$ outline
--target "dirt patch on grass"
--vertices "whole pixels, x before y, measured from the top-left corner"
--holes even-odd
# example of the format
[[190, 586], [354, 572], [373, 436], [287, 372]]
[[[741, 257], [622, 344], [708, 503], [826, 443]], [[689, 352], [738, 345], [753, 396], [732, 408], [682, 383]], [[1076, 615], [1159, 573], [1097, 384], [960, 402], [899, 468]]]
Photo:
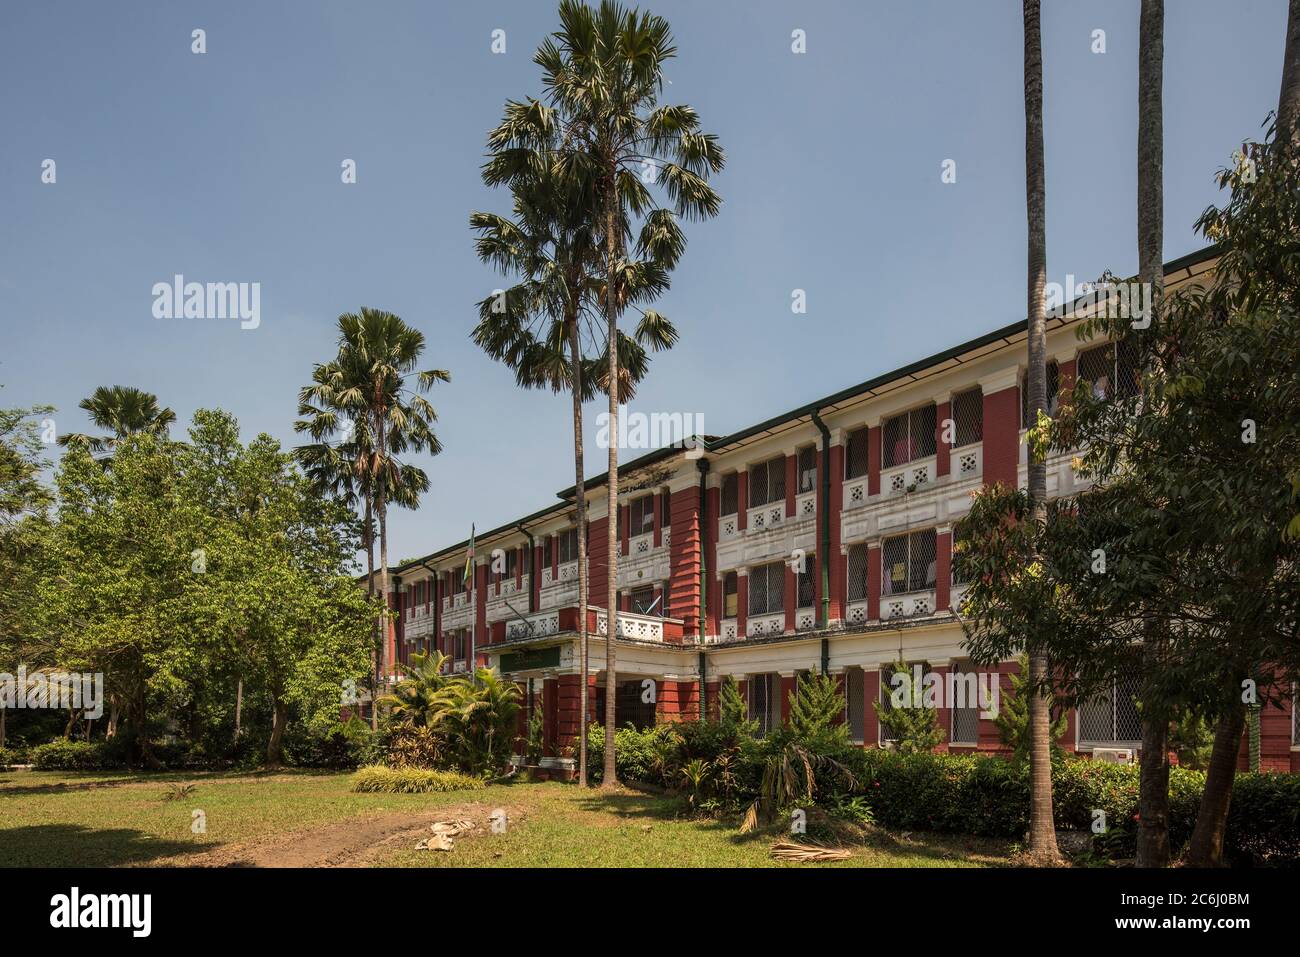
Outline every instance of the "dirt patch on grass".
[[[455, 843], [479, 839], [490, 832], [489, 816], [499, 808], [504, 809], [511, 827], [517, 826], [527, 815], [522, 807], [482, 802], [474, 802], [458, 805], [445, 805], [426, 811], [389, 813], [361, 817], [248, 842], [224, 846], [174, 862], [187, 866], [208, 867], [363, 867], [399, 852], [413, 849], [418, 842], [431, 836], [430, 827], [434, 822], [461, 819], [473, 821], [473, 829], [456, 835]], [[423, 853], [455, 853], [434, 851]], [[173, 862], [160, 861], [163, 866]]]

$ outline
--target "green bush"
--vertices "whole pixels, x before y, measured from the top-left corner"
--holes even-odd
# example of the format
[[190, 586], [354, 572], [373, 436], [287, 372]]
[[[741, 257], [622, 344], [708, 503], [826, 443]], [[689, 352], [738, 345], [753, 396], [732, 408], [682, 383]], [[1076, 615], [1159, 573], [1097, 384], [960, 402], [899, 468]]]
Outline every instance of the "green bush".
[[75, 741], [61, 739], [30, 749], [30, 760], [36, 770], [86, 771], [114, 769], [124, 767], [125, 763], [120, 750], [111, 743]]
[[426, 793], [484, 789], [485, 783], [483, 779], [449, 771], [440, 771], [416, 768], [391, 768], [380, 765], [369, 765], [358, 770], [353, 777], [353, 790], [357, 792]]
[[25, 758], [25, 753], [16, 749], [6, 748], [0, 748], [0, 767], [2, 767], [26, 763]]
[[[680, 783], [677, 773], [683, 763], [683, 738], [678, 726], [673, 724], [659, 724], [640, 732], [629, 726], [617, 729], [615, 735], [615, 760], [617, 777], [623, 781], [675, 787]], [[592, 782], [599, 783], [603, 778], [605, 738], [603, 725], [592, 724], [588, 731], [589, 776]]]

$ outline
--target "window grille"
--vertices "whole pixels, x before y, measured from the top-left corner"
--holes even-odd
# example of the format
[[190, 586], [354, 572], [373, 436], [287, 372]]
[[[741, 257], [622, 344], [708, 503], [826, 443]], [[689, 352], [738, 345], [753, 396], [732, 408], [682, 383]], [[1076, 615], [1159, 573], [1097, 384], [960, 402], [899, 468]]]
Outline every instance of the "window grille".
[[1080, 705], [1078, 709], [1078, 734], [1080, 742], [1108, 744], [1141, 742], [1140, 720], [1134, 697], [1138, 689], [1136, 678], [1122, 677], [1112, 682], [1111, 687], [1096, 697]]
[[1139, 367], [1135, 345], [1130, 340], [1123, 340], [1118, 345], [1109, 343], [1086, 350], [1079, 355], [1077, 367], [1079, 380], [1088, 382], [1094, 399], [1105, 401], [1115, 397], [1128, 398], [1136, 395], [1139, 390]]
[[456, 629], [452, 635], [453, 660], [463, 660], [466, 656], [468, 637], [468, 633], [467, 629]]
[[[978, 744], [978, 739], [980, 707], [978, 693], [980, 679], [970, 662], [955, 661], [951, 664], [953, 699], [950, 703], [952, 720], [950, 741], [954, 743], [967, 744]], [[995, 674], [991, 680], [998, 680]]]
[[630, 503], [629, 535], [634, 537], [652, 532], [654, 527], [654, 511], [655, 501], [654, 496], [645, 496], [635, 500]]
[[738, 613], [738, 577], [735, 571], [724, 574], [723, 583], [723, 618], [736, 618]]
[[642, 614], [646, 614], [654, 603], [654, 590], [653, 586], [635, 588], [630, 594], [630, 605], [632, 613]]
[[757, 722], [757, 736], [761, 738], [775, 728], [778, 722], [774, 720], [779, 692], [779, 676], [772, 674], [755, 675], [749, 679], [748, 714], [750, 720]]
[[665, 529], [669, 528], [671, 524], [671, 494], [668, 489], [664, 489], [660, 494], [661, 502], [661, 526]]
[[797, 574], [797, 608], [805, 608], [812, 607], [815, 601], [816, 581], [816, 561], [814, 555], [806, 554], [803, 559]]
[[558, 536], [559, 550], [559, 563], [564, 564], [578, 559], [578, 529], [574, 527], [563, 532]]
[[[1047, 363], [1046, 372], [1046, 386], [1045, 391], [1046, 411], [1049, 417], [1055, 418], [1059, 407], [1060, 376], [1058, 363], [1054, 360]], [[1027, 374], [1021, 378], [1020, 391], [1022, 419], [1022, 428], [1029, 428], [1032, 423], [1029, 409], [1028, 380]]]
[[784, 610], [784, 591], [785, 563], [776, 562], [751, 569], [749, 575], [749, 609], [748, 614], [752, 616], [778, 613]]
[[721, 491], [721, 501], [720, 506], [722, 515], [730, 515], [738, 512], [738, 473], [731, 473], [723, 477]]
[[749, 507], [755, 507], [785, 500], [785, 457], [778, 457], [750, 468], [749, 473]]
[[951, 581], [953, 585], [964, 585], [968, 583], [968, 578], [960, 573], [958, 569], [958, 555], [956, 549], [957, 536], [950, 536], [950, 559]]
[[543, 564], [546, 568], [550, 568], [553, 561], [555, 542], [555, 536], [549, 536], [544, 540], [543, 547]]
[[845, 460], [846, 466], [845, 479], [851, 479], [866, 475], [869, 469], [868, 445], [869, 435], [869, 429], [865, 427], [849, 433], [846, 442], [846, 449]]
[[817, 473], [817, 450], [815, 446], [808, 446], [798, 451], [797, 465], [798, 477], [798, 493], [802, 494], [813, 491], [816, 487]]
[[882, 594], [891, 595], [927, 590], [933, 588], [936, 582], [936, 531], [930, 529], [884, 540], [882, 547], [883, 579], [882, 584]]
[[643, 731], [655, 725], [655, 700], [645, 701], [641, 679], [621, 681], [616, 685], [615, 699], [616, 723], [620, 728], [630, 724], [638, 731]]
[[897, 466], [935, 454], [935, 437], [936, 407], [932, 404], [889, 419], [882, 424], [883, 463], [886, 468]]
[[1300, 686], [1293, 690], [1292, 707], [1292, 721], [1293, 725], [1292, 734], [1292, 744], [1300, 747]]
[[951, 413], [955, 425], [952, 447], [956, 448], [982, 441], [983, 409], [983, 396], [980, 387], [958, 394], [952, 398]]
[[847, 558], [847, 601], [854, 601], [865, 600], [868, 596], [868, 556], [869, 552], [867, 544], [858, 544], [850, 547]]
[[862, 744], [865, 739], [865, 719], [866, 715], [865, 686], [865, 672], [859, 667], [848, 667], [844, 673], [845, 713], [845, 721], [849, 731], [851, 742]]
[[515, 578], [518, 564], [519, 551], [513, 548], [506, 551], [505, 556], [505, 568], [504, 577], [511, 579]]

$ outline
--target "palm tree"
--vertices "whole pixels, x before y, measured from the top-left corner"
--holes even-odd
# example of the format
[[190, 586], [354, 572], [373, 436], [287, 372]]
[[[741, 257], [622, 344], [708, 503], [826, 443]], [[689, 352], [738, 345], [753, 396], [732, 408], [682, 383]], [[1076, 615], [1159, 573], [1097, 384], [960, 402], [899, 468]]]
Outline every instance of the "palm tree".
[[[489, 139], [489, 146], [506, 157], [491, 174], [501, 182], [525, 173], [520, 165], [531, 151], [550, 153], [549, 167], [590, 185], [588, 215], [591, 230], [601, 246], [608, 383], [621, 382], [618, 321], [627, 304], [620, 275], [634, 268], [625, 252], [636, 220], [643, 223], [637, 250], [640, 259], [667, 276], [685, 249], [677, 217], [706, 218], [716, 215], [722, 202], [706, 178], [724, 167], [724, 154], [715, 137], [701, 131], [698, 116], [690, 106], [658, 106], [666, 62], [676, 55], [668, 22], [661, 17], [628, 9], [610, 0], [593, 9], [576, 0], [560, 0], [561, 29], [543, 43], [533, 59], [543, 70], [550, 106], [535, 101], [508, 104], [505, 120]], [[610, 387], [607, 501], [608, 588], [607, 592], [605, 788], [617, 787], [614, 753], [617, 619], [618, 389]], [[647, 186], [660, 185], [674, 207], [663, 208]]]
[[[580, 670], [579, 787], [587, 786], [587, 728], [589, 653], [586, 610], [589, 604], [582, 415], [582, 403], [593, 397], [596, 383], [607, 389], [606, 360], [586, 358], [583, 341], [594, 342], [590, 320], [599, 303], [602, 283], [598, 250], [586, 218], [586, 207], [578, 188], [545, 171], [528, 179], [517, 178], [512, 186], [514, 219], [487, 213], [473, 213], [470, 225], [478, 232], [477, 251], [482, 260], [523, 278], [515, 287], [479, 302], [479, 322], [471, 337], [489, 355], [513, 368], [520, 386], [570, 392], [572, 399], [578, 563]], [[620, 400], [626, 402], [649, 366], [645, 347], [657, 350], [672, 347], [678, 333], [660, 313], [646, 310], [634, 338], [620, 335]], [[662, 274], [647, 263], [624, 274], [626, 283], [658, 281]], [[632, 287], [624, 294], [631, 302], [652, 294], [653, 290]], [[545, 155], [535, 155], [528, 167], [545, 169]], [[489, 161], [484, 177], [492, 175]]]
[[[426, 473], [398, 458], [409, 450], [437, 455], [443, 449], [433, 429], [438, 414], [424, 396], [434, 383], [451, 381], [449, 372], [439, 369], [415, 371], [425, 346], [424, 335], [390, 312], [363, 307], [359, 313], [339, 316], [339, 342], [337, 358], [314, 369], [313, 384], [301, 390], [300, 401], [310, 415], [331, 411], [352, 421], [352, 441], [359, 465], [358, 473], [373, 496], [374, 516], [379, 529], [380, 591], [386, 604], [391, 591], [387, 551], [387, 509], [390, 504], [414, 506], [429, 486]], [[388, 630], [385, 624], [379, 656], [381, 679], [390, 671]]]
[[383, 700], [390, 705], [394, 716], [403, 719], [408, 719], [415, 725], [430, 726], [436, 723], [437, 696], [450, 679], [443, 671], [448, 657], [435, 649], [429, 653], [414, 653], [405, 669], [406, 675]]
[[[1151, 288], [1151, 321], [1155, 323], [1163, 290], [1163, 193], [1162, 186], [1163, 150], [1162, 97], [1164, 0], [1142, 0], [1140, 16], [1138, 102], [1139, 110], [1137, 192], [1139, 280]], [[1170, 768], [1168, 758], [1169, 715], [1156, 707], [1154, 696], [1149, 696], [1141, 716], [1142, 742], [1136, 863], [1140, 867], [1165, 867], [1169, 864], [1170, 853], [1168, 829]], [[1152, 676], [1160, 671], [1167, 643], [1152, 631], [1144, 642], [1145, 673]]]
[[70, 433], [59, 437], [58, 444], [65, 446], [78, 446], [86, 448], [93, 453], [111, 452], [121, 440], [134, 433], [146, 433], [165, 436], [169, 428], [176, 420], [176, 414], [169, 408], [159, 408], [156, 395], [132, 387], [115, 385], [97, 387], [91, 396], [79, 402], [79, 407], [89, 413], [92, 422], [100, 428], [111, 430], [110, 436], [94, 437], [79, 433]]
[[[1028, 231], [1028, 350], [1027, 393], [1032, 426], [1046, 410], [1046, 352], [1045, 307], [1046, 260], [1043, 113], [1043, 83], [1040, 26], [1040, 0], [1023, 0], [1024, 42], [1024, 96], [1026, 123], [1026, 184]], [[1029, 650], [1029, 745], [1031, 772], [1030, 856], [1043, 863], [1053, 863], [1059, 859], [1054, 827], [1050, 753], [1050, 678], [1047, 657], [1032, 645]], [[1046, 462], [1040, 451], [1029, 456], [1028, 490], [1034, 523], [1041, 528], [1046, 518]], [[1036, 636], [1030, 636], [1031, 645], [1037, 644]]]
[[1293, 149], [1300, 149], [1300, 79], [1300, 0], [1289, 0], [1284, 59], [1276, 123], [1276, 137], [1278, 141], [1289, 140]]

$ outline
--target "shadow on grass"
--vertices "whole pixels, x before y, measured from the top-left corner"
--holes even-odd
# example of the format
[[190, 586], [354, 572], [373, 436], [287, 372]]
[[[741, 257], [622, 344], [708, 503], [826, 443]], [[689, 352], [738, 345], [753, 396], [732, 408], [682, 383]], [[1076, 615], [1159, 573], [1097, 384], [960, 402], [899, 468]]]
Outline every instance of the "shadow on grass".
[[[64, 771], [31, 771], [15, 772], [15, 779], [0, 782], [0, 798], [65, 793], [138, 784], [152, 784], [178, 782], [218, 782], [230, 780], [253, 780], [277, 777], [295, 777], [349, 774], [353, 772], [330, 769], [296, 768], [209, 771], [201, 770], [68, 772]], [[17, 775], [32, 776], [32, 784], [19, 779]], [[107, 775], [119, 775], [106, 779]], [[56, 782], [49, 778], [60, 778]], [[78, 780], [79, 776], [88, 780]]]
[[161, 839], [137, 830], [121, 828], [98, 829], [72, 824], [44, 824], [0, 830], [0, 867], [79, 867], [118, 866], [147, 862], [159, 858], [200, 853], [213, 846]]

